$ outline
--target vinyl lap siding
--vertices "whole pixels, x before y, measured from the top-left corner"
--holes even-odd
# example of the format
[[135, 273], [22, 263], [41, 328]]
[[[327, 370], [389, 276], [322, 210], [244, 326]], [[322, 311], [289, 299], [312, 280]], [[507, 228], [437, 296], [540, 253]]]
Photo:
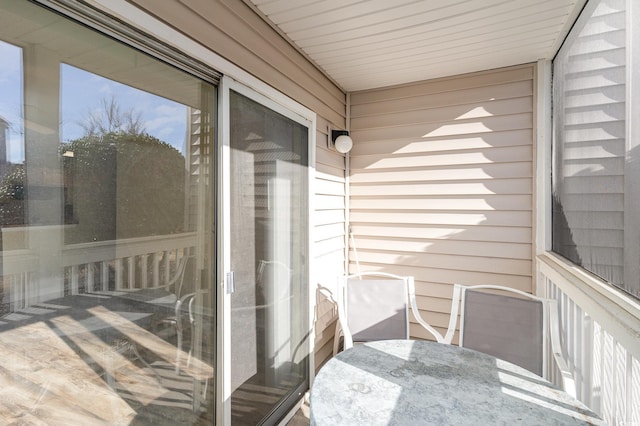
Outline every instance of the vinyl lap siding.
[[[241, 0], [184, 0], [173, 2], [150, 0], [129, 0], [133, 3], [209, 48], [318, 114], [316, 132], [316, 178], [313, 185], [315, 192], [313, 204], [316, 209], [314, 216], [314, 270], [320, 274], [311, 278], [310, 291], [315, 291], [317, 285], [332, 285], [344, 269], [344, 224], [345, 218], [344, 157], [327, 150], [326, 130], [329, 123], [336, 128], [346, 128], [345, 93], [334, 84], [278, 34]], [[334, 305], [320, 293], [316, 310], [316, 366], [322, 365], [331, 354], [335, 315]]]
[[315, 353], [315, 365], [316, 371], [333, 355], [333, 339], [337, 317], [337, 310], [332, 299], [338, 276], [344, 273], [345, 241], [345, 160], [343, 156], [327, 149], [327, 122], [319, 119], [316, 141], [316, 172], [314, 208], [314, 279], [311, 283], [311, 291], [316, 290], [316, 286], [322, 289], [315, 292], [317, 303], [315, 308], [316, 328]]
[[[350, 219], [356, 246], [351, 248], [351, 272], [356, 270], [354, 249], [362, 271], [376, 270], [414, 276], [421, 315], [444, 334], [448, 323], [453, 283], [504, 285], [532, 292], [533, 122], [533, 65], [505, 69], [351, 94], [351, 133], [354, 143], [350, 164]], [[411, 335], [421, 338], [431, 337], [414, 323]]]

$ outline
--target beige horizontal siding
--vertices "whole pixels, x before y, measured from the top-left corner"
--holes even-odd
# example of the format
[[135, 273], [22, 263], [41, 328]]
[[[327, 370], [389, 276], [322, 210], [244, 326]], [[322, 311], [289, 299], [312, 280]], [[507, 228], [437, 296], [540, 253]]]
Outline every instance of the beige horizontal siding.
[[412, 138], [416, 139], [430, 137], [446, 137], [456, 135], [470, 135], [518, 129], [532, 129], [532, 113], [522, 113], [502, 116], [493, 116], [480, 119], [470, 118], [459, 119], [452, 117], [448, 120], [432, 121], [427, 119], [424, 124], [415, 124], [380, 128], [362, 129], [352, 128], [352, 136], [354, 140], [390, 140], [398, 138]]
[[489, 97], [484, 87], [449, 91], [405, 98], [383, 100], [355, 105], [352, 105], [351, 114], [357, 117], [364, 117], [390, 113], [396, 113], [400, 110], [411, 111], [429, 108], [450, 107], [454, 105], [465, 105], [471, 103], [480, 103], [496, 99], [510, 99], [530, 96], [531, 92], [531, 82], [526, 80], [503, 84], [496, 87]]
[[433, 225], [441, 226], [452, 225], [458, 225], [462, 226], [475, 225], [481, 223], [485, 226], [490, 225], [501, 226], [528, 227], [531, 222], [531, 215], [530, 211], [515, 211], [466, 212], [436, 213], [410, 212], [408, 213], [389, 210], [384, 212], [363, 212], [359, 210], [351, 214], [351, 220], [355, 222], [372, 224], [379, 223], [393, 223]]
[[383, 247], [387, 250], [395, 252], [405, 252], [409, 253], [416, 252], [423, 252], [452, 255], [477, 256], [484, 256], [494, 258], [519, 259], [531, 260], [531, 245], [527, 244], [484, 241], [468, 241], [433, 239], [418, 239], [410, 240], [399, 238], [368, 237], [360, 236], [358, 240], [358, 249], [365, 250], [373, 250]]
[[332, 179], [319, 179], [315, 183], [315, 190], [316, 194], [332, 195], [337, 196], [344, 196], [344, 182], [340, 182]]
[[486, 241], [531, 244], [531, 228], [497, 227], [473, 225], [467, 226], [427, 226], [423, 224], [375, 224], [371, 225], [367, 224], [352, 223], [353, 231], [357, 236], [368, 236], [389, 237], [427, 239], [454, 239], [458, 241], [476, 241], [481, 242]]
[[[523, 275], [511, 274], [500, 271], [495, 271], [487, 272], [468, 270], [461, 262], [455, 270], [448, 268], [441, 268], [437, 265], [433, 267], [420, 265], [411, 265], [399, 263], [397, 258], [395, 263], [366, 263], [360, 262], [363, 270], [370, 271], [375, 271], [388, 272], [400, 275], [414, 276], [417, 280], [421, 278], [425, 281], [437, 283], [449, 286], [451, 281], [467, 284], [471, 284], [490, 283], [498, 285], [507, 286], [524, 291], [532, 291], [531, 274]], [[432, 310], [432, 304], [422, 304], [418, 307], [427, 311]], [[450, 300], [447, 300], [445, 304], [438, 304], [438, 305], [447, 307], [446, 315], [449, 312]], [[416, 293], [419, 295], [426, 295], [422, 293]]]
[[[318, 286], [334, 292], [337, 275], [344, 274], [346, 202], [345, 158], [334, 151], [329, 151], [327, 147], [327, 130], [328, 122], [324, 120], [318, 120], [316, 142], [316, 179], [314, 183], [315, 196], [313, 202], [314, 206], [314, 252], [313, 275], [311, 285], [311, 290]], [[315, 316], [315, 368], [316, 372], [333, 354], [333, 340], [337, 317], [337, 308], [326, 296], [318, 292]]]
[[442, 254], [420, 253], [413, 253], [407, 257], [406, 252], [396, 253], [386, 250], [372, 250], [368, 251], [362, 251], [357, 255], [361, 263], [391, 265], [400, 262], [406, 266], [446, 269], [454, 270], [463, 269], [470, 272], [492, 273], [496, 271], [509, 271], [509, 274], [527, 276], [531, 274], [531, 260], [525, 260], [483, 256], [470, 256]]
[[350, 177], [350, 182], [353, 184], [361, 183], [390, 182], [414, 182], [435, 181], [468, 180], [486, 179], [490, 181], [492, 177], [499, 178], [531, 178], [532, 174], [532, 165], [530, 161], [496, 164], [487, 164], [480, 166], [470, 165], [462, 167], [460, 166], [451, 167], [446, 165], [439, 165], [430, 169], [395, 169], [391, 174], [389, 170], [382, 171], [374, 170], [375, 171], [362, 170]]
[[351, 119], [351, 128], [366, 129], [371, 129], [389, 127], [395, 128], [408, 126], [412, 124], [424, 125], [426, 116], [432, 122], [449, 122], [453, 116], [455, 121], [460, 121], [485, 118], [492, 118], [498, 115], [510, 116], [514, 114], [525, 113], [530, 113], [532, 108], [532, 96], [523, 96], [522, 97], [498, 100], [492, 99], [490, 108], [486, 107], [486, 100], [475, 103], [450, 106], [439, 106], [435, 107], [431, 105], [427, 108], [394, 112], [388, 112], [382, 115], [369, 115]]
[[512, 179], [495, 179], [483, 181], [469, 182], [464, 181], [458, 182], [441, 181], [432, 183], [425, 183], [421, 182], [413, 183], [399, 183], [381, 184], [375, 187], [365, 186], [354, 186], [351, 190], [351, 194], [355, 196], [380, 195], [417, 195], [421, 194], [430, 196], [439, 195], [462, 195], [471, 193], [478, 194], [521, 194], [531, 190], [532, 180], [527, 178], [514, 178]]
[[410, 197], [405, 198], [391, 197], [386, 199], [358, 198], [354, 197], [351, 206], [352, 210], [365, 209], [382, 209], [405, 210], [443, 210], [447, 211], [460, 210], [468, 211], [471, 210], [531, 210], [531, 198], [527, 195], [517, 195], [509, 194], [505, 195], [495, 194], [478, 196], [474, 195], [470, 195], [466, 199], [462, 197], [431, 197], [425, 196], [424, 198]]
[[344, 212], [340, 210], [316, 210], [314, 214], [315, 224], [318, 225], [344, 222]]
[[[474, 89], [506, 84], [516, 82], [528, 81], [531, 86], [533, 75], [531, 68], [526, 67], [522, 68], [512, 68], [468, 75], [457, 76], [443, 79], [439, 79], [413, 84], [378, 89], [352, 93], [351, 105], [352, 116], [355, 117], [357, 111], [356, 106], [361, 104], [384, 102], [388, 100], [418, 98], [429, 95], [439, 93], [445, 94]], [[490, 95], [487, 100], [491, 99]]]
[[[418, 304], [422, 317], [444, 334], [448, 325], [453, 283], [503, 285], [532, 292], [533, 174], [533, 65], [515, 67], [351, 94], [351, 132], [354, 142], [350, 164], [350, 219], [356, 242], [351, 248], [351, 270], [382, 271], [415, 277]], [[417, 323], [412, 323], [411, 332], [414, 337], [431, 338]]]
[[463, 152], [447, 153], [425, 153], [425, 155], [416, 155], [404, 156], [396, 155], [387, 158], [367, 156], [354, 157], [351, 163], [352, 169], [364, 169], [373, 170], [380, 169], [440, 166], [444, 164], [450, 166], [485, 164], [490, 164], [506, 162], [525, 162], [530, 159], [531, 146], [516, 146], [514, 147], [500, 147], [483, 149], [471, 150]]
[[[484, 134], [476, 136], [452, 137], [443, 137], [436, 140], [418, 140], [414, 137], [410, 138], [394, 138], [393, 140], [371, 141], [361, 148], [366, 149], [366, 155], [371, 155], [384, 154], [389, 152], [405, 155], [430, 152], [463, 150], [515, 146], [519, 143], [526, 144], [526, 140], [532, 140], [531, 129], [520, 129], [522, 130], [505, 131], [493, 134]], [[359, 155], [361, 146], [353, 146], [352, 155]]]

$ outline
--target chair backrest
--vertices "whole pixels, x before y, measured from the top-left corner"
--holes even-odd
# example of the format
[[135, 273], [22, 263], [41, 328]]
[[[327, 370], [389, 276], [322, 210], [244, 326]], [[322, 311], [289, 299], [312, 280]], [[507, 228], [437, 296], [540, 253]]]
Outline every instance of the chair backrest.
[[183, 295], [195, 291], [195, 256], [191, 255], [185, 255], [180, 259], [174, 275], [164, 287], [173, 293], [179, 298]]
[[178, 292], [180, 295], [196, 291], [196, 257], [192, 255], [187, 257], [185, 268], [183, 275], [181, 286]]
[[346, 302], [345, 306], [348, 325], [354, 341], [367, 341], [393, 339], [407, 339], [409, 334], [408, 321], [407, 286], [405, 279], [363, 279], [349, 278], [346, 284]]
[[545, 299], [508, 287], [488, 285], [472, 286], [467, 287], [455, 284], [451, 319], [445, 342], [450, 344], [455, 328], [455, 322], [458, 312], [458, 299], [460, 307], [460, 326], [459, 345], [486, 353], [520, 366], [542, 377], [547, 370], [547, 306]]
[[[558, 304], [555, 300], [538, 297], [512, 288], [492, 285], [464, 286], [455, 283], [451, 315], [448, 329], [442, 343], [451, 344], [455, 330], [458, 314], [458, 305], [462, 306], [460, 318], [460, 346], [471, 348], [511, 362], [548, 379], [550, 372], [548, 354], [552, 354], [562, 387], [570, 396], [577, 397], [575, 380], [565, 357], [560, 336], [560, 321], [558, 311]], [[551, 351], [547, 351], [549, 341], [551, 345]], [[501, 293], [485, 293], [489, 290]]]
[[545, 353], [543, 349], [546, 338], [545, 307], [542, 301], [529, 298], [525, 299], [504, 295], [490, 294], [474, 290], [467, 290], [464, 297], [462, 314], [460, 342], [461, 346], [481, 351], [513, 363], [542, 376]]
[[409, 335], [408, 298], [408, 282], [411, 278], [382, 273], [368, 273], [341, 277], [339, 284], [338, 301], [339, 324], [344, 336], [344, 348], [346, 349], [352, 346], [354, 341], [359, 342], [392, 339], [407, 339]]
[[437, 342], [443, 343], [444, 339], [442, 335], [423, 319], [417, 306], [414, 280], [413, 276], [402, 276], [381, 272], [368, 272], [340, 277], [338, 287], [337, 307], [339, 320], [334, 339], [334, 356], [339, 350], [339, 335], [344, 335], [344, 349], [350, 348], [355, 340], [361, 342], [376, 340], [401, 339], [408, 339], [410, 334], [409, 321], [409, 308], [413, 312], [413, 316], [419, 325], [434, 337]]

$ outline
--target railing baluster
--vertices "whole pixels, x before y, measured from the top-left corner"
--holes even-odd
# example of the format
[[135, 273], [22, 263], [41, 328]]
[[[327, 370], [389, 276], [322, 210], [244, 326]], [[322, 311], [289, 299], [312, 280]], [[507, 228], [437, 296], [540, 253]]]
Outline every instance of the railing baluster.
[[14, 276], [9, 277], [11, 291], [10, 294], [10, 307], [11, 311], [15, 311], [22, 308], [20, 301], [22, 291], [21, 286], [21, 280], [18, 279], [18, 277], [23, 278], [20, 276]]
[[78, 265], [73, 265], [71, 268], [71, 293], [72, 295], [76, 295], [80, 292], [78, 290], [79, 288], [79, 269]]
[[115, 289], [118, 290], [122, 290], [123, 288], [123, 258], [119, 258], [115, 260]]
[[31, 285], [32, 273], [28, 272], [23, 272], [21, 276], [22, 285], [24, 293], [24, 307], [26, 308], [30, 306], [37, 301], [36, 299]]
[[21, 277], [20, 275], [20, 297], [19, 304], [22, 309], [24, 309], [28, 307], [27, 294], [27, 282], [25, 279], [23, 274]]
[[108, 291], [109, 277], [109, 266], [107, 261], [102, 261], [101, 264], [101, 287], [102, 291]]
[[94, 285], [94, 263], [88, 263], [86, 267], [86, 272], [87, 276], [86, 283], [86, 287], [85, 292], [94, 292], [95, 290]]
[[158, 288], [160, 281], [160, 266], [159, 268], [161, 254], [157, 252], [153, 254], [152, 273], [152, 284], [154, 288]]
[[591, 407], [593, 403], [592, 384], [593, 358], [592, 348], [594, 347], [593, 340], [594, 332], [593, 321], [590, 315], [585, 312], [584, 315], [583, 332], [584, 338], [582, 344], [582, 352], [585, 354], [582, 359], [580, 387], [578, 389], [581, 400]]
[[148, 254], [144, 254], [140, 256], [141, 258], [141, 282], [142, 288], [147, 288], [148, 286]]
[[127, 258], [128, 268], [128, 279], [127, 288], [130, 289], [134, 289], [135, 287], [135, 256], [131, 256]]
[[163, 285], [165, 285], [169, 282], [171, 278], [170, 273], [170, 251], [165, 251], [164, 254], [164, 260], [163, 258], [164, 264], [164, 269], [165, 271], [164, 276]]
[[25, 290], [24, 285], [23, 273], [18, 275], [14, 275], [10, 277], [11, 292], [10, 297], [10, 304], [12, 311], [15, 311], [24, 308], [23, 303]]

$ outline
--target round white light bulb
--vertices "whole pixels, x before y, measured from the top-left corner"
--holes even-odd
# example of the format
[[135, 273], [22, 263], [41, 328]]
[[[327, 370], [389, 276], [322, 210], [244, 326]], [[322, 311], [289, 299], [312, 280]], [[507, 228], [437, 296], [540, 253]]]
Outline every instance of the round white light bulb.
[[352, 138], [347, 135], [341, 135], [336, 138], [334, 145], [336, 150], [341, 153], [347, 153], [352, 149], [353, 143]]

